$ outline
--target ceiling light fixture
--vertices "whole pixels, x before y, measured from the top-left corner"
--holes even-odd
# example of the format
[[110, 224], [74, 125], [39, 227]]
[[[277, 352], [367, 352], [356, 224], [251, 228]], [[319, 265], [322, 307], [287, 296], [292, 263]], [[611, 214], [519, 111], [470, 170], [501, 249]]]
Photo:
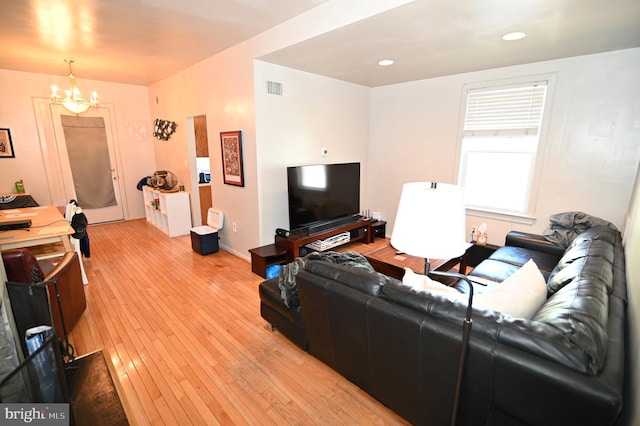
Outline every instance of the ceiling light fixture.
[[502, 39], [506, 41], [514, 41], [522, 39], [526, 37], [526, 33], [522, 32], [512, 32], [502, 36]]
[[388, 59], [383, 59], [378, 62], [378, 65], [383, 66], [389, 66], [395, 63], [393, 62], [395, 61]]
[[68, 64], [69, 72], [68, 76], [70, 83], [70, 89], [65, 91], [66, 96], [63, 100], [58, 93], [58, 89], [56, 85], [51, 86], [52, 91], [51, 98], [53, 103], [59, 103], [61, 104], [70, 111], [77, 114], [84, 112], [90, 108], [94, 108], [99, 104], [97, 92], [93, 91], [88, 102], [81, 94], [76, 84], [76, 77], [72, 71], [71, 65], [74, 61], [70, 59], [63, 60]]

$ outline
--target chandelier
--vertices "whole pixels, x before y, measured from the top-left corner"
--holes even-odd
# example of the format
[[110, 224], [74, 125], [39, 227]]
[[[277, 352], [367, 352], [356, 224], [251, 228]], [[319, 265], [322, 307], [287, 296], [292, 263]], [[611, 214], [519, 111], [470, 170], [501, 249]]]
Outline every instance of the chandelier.
[[68, 76], [70, 83], [70, 88], [65, 91], [65, 98], [62, 98], [58, 93], [58, 89], [56, 85], [52, 85], [52, 91], [51, 98], [53, 103], [61, 103], [65, 108], [74, 113], [79, 114], [90, 108], [94, 108], [99, 104], [97, 92], [93, 91], [88, 102], [81, 94], [76, 84], [76, 77], [73, 73], [71, 65], [74, 61], [70, 59], [63, 60], [68, 64], [69, 72]]

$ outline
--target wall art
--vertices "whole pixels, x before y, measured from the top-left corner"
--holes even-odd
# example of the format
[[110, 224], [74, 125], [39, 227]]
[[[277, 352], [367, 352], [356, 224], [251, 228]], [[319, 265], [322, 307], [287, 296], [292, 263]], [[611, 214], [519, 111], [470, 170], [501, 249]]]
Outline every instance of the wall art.
[[0, 158], [15, 158], [10, 131], [10, 129], [6, 128], [0, 128]]
[[241, 131], [231, 131], [229, 132], [220, 132], [222, 160], [223, 178], [225, 184], [226, 184], [244, 187], [242, 154]]

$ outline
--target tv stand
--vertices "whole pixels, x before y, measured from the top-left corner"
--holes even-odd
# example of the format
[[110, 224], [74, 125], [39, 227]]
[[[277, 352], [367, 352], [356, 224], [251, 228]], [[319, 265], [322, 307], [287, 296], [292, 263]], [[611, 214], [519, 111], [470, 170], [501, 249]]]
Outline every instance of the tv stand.
[[372, 243], [374, 238], [374, 233], [372, 227], [372, 221], [368, 219], [356, 219], [355, 221], [351, 220], [350, 223], [342, 224], [325, 230], [312, 235], [308, 235], [296, 232], [291, 232], [288, 237], [276, 235], [274, 244], [264, 246], [250, 249], [252, 272], [266, 279], [266, 269], [274, 265], [281, 265], [292, 262], [296, 258], [300, 256], [300, 248], [315, 241], [325, 239], [346, 232], [350, 233], [350, 242], [359, 241], [367, 243]]
[[275, 235], [275, 246], [286, 250], [286, 256], [287, 262], [291, 262], [296, 258], [300, 256], [300, 248], [315, 241], [325, 239], [346, 232], [350, 233], [350, 242], [358, 241], [362, 241], [366, 243], [373, 243], [373, 235], [371, 227], [371, 220], [367, 219], [352, 219], [350, 216], [348, 223], [336, 225], [333, 221], [327, 225], [334, 225], [329, 229], [325, 229], [306, 236], [302, 235], [290, 235], [286, 237]]

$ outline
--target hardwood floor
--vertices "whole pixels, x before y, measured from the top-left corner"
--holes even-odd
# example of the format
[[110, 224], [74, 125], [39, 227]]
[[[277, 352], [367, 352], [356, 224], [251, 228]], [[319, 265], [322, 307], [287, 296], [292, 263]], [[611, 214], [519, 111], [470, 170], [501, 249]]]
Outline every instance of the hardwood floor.
[[[192, 251], [190, 236], [170, 238], [142, 219], [118, 223], [90, 226], [91, 258], [83, 260], [90, 284], [85, 286], [88, 308], [69, 336], [78, 356], [104, 347], [117, 372], [133, 416], [132, 421], [140, 425], [293, 424], [407, 424], [404, 420], [327, 366], [298, 348], [281, 335], [266, 330], [259, 312], [258, 284], [263, 280], [252, 272], [248, 262], [223, 250], [205, 257]], [[372, 245], [350, 244], [349, 249], [372, 250]]]

